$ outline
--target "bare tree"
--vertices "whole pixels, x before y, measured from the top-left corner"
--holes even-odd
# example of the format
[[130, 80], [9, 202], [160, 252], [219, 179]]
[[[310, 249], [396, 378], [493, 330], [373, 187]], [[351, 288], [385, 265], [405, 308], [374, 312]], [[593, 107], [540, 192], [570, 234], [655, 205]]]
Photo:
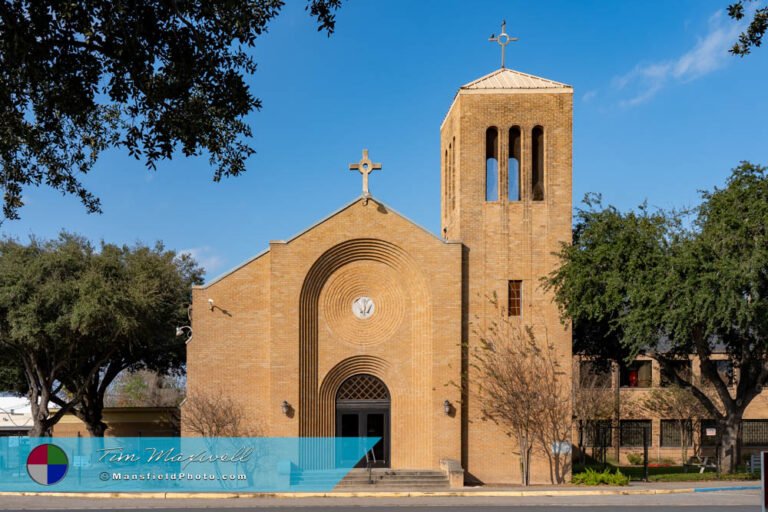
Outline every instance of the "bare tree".
[[573, 409], [573, 415], [576, 420], [584, 423], [597, 420], [610, 420], [614, 413], [614, 392], [611, 385], [609, 371], [604, 375], [591, 372], [585, 375], [574, 367], [574, 379], [573, 394], [574, 398]]
[[[619, 417], [614, 388], [612, 384], [613, 377], [610, 369], [602, 371], [588, 371], [582, 366], [574, 366], [573, 375], [573, 417], [579, 428], [579, 446], [583, 464], [585, 453], [585, 443], [595, 442], [599, 433], [598, 428], [603, 421], [611, 422], [614, 417]], [[610, 432], [603, 432], [602, 435], [611, 435]]]
[[540, 450], [547, 456], [550, 468], [550, 481], [554, 484], [564, 484], [570, 472], [572, 463], [572, 453], [570, 440], [572, 432], [572, 406], [569, 380], [560, 363], [556, 348], [548, 342], [538, 345], [531, 331], [527, 330], [532, 363], [530, 367], [538, 382], [538, 387], [534, 392], [539, 396], [539, 407], [536, 414], [540, 426], [533, 432]]
[[262, 430], [259, 425], [249, 422], [241, 404], [229, 395], [220, 390], [215, 392], [191, 392], [183, 403], [183, 425], [185, 430], [196, 436], [210, 438], [233, 437], [260, 437]]
[[707, 411], [701, 403], [693, 394], [689, 388], [672, 385], [668, 387], [654, 389], [646, 396], [638, 401], [639, 409], [650, 414], [672, 419], [678, 428], [681, 442], [681, 459], [684, 464], [688, 460], [688, 445], [694, 445], [694, 454], [698, 451], [694, 443], [695, 439], [693, 433], [699, 429], [702, 420], [708, 418]]
[[[209, 450], [214, 453], [220, 448], [232, 450], [243, 447], [242, 441], [238, 438], [262, 437], [263, 433], [262, 425], [249, 420], [241, 403], [223, 390], [199, 391], [190, 393], [182, 404], [183, 429], [196, 436], [203, 437]], [[264, 448], [263, 444], [250, 443], [251, 455], [237, 463], [245, 473], [249, 485], [254, 485], [254, 476], [262, 463], [263, 454], [259, 451]], [[237, 482], [220, 480], [219, 485], [225, 488], [237, 487]], [[214, 466], [219, 473], [219, 462], [214, 460]]]
[[572, 425], [570, 407], [569, 381], [560, 364], [554, 346], [548, 342], [538, 343], [531, 329], [522, 327], [514, 320], [507, 316], [494, 296], [489, 299], [497, 311], [496, 320], [484, 325], [476, 325], [474, 331], [480, 343], [470, 348], [470, 365], [478, 374], [475, 384], [470, 390], [480, 405], [483, 418], [494, 422], [506, 430], [509, 436], [515, 440], [520, 459], [522, 485], [530, 485], [530, 461], [532, 452], [537, 448], [546, 453], [550, 463], [550, 474], [553, 483], [563, 483], [570, 469], [570, 437]]

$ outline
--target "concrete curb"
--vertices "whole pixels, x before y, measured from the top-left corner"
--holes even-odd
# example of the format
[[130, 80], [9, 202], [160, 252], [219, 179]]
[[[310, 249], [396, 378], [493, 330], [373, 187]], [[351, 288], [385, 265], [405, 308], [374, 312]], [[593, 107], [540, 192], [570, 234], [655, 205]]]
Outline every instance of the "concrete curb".
[[421, 497], [536, 497], [587, 496], [644, 495], [654, 495], [760, 489], [760, 486], [737, 486], [731, 487], [656, 489], [599, 489], [589, 490], [571, 489], [567, 490], [475, 491], [387, 491], [311, 492], [301, 493], [297, 492], [255, 493], [151, 493], [133, 493], [127, 492], [107, 493], [85, 492], [81, 493], [71, 492], [0, 492], [0, 496], [33, 496], [79, 498], [95, 498], [192, 499], [235, 499], [258, 498], [394, 498]]

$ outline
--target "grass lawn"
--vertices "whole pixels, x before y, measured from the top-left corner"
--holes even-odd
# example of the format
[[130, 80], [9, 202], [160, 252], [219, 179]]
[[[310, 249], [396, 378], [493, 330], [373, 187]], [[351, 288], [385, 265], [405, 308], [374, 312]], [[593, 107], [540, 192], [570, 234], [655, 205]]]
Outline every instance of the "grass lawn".
[[[745, 473], [723, 474], [719, 475], [715, 472], [708, 471], [703, 473], [690, 469], [685, 473], [683, 466], [664, 466], [660, 467], [648, 467], [649, 481], [654, 482], [721, 481], [730, 481], [759, 480], [759, 475], [755, 474]], [[609, 465], [610, 468], [617, 469], [627, 476], [632, 480], [642, 480], [644, 477], [643, 466], [615, 466]], [[573, 472], [578, 473], [584, 471], [584, 466], [575, 466]], [[602, 470], [602, 466], [594, 466], [593, 469]]]

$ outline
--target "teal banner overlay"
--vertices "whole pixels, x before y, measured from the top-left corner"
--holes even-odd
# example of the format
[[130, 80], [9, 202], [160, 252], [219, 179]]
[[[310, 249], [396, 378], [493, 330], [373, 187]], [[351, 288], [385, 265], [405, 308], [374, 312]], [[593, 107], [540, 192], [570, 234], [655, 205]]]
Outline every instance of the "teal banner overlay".
[[366, 466], [366, 456], [380, 438], [52, 438], [0, 437], [0, 491], [65, 492], [326, 492], [332, 490], [354, 466]]

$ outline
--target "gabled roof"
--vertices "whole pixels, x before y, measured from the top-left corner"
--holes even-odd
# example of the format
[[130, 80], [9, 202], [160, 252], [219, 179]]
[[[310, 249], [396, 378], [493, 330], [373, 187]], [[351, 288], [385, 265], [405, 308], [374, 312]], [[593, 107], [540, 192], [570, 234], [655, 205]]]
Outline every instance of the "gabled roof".
[[505, 68], [502, 68], [462, 86], [462, 90], [503, 89], [554, 89], [571, 88], [571, 86], [566, 84]]
[[[339, 209], [323, 218], [290, 238], [286, 240], [279, 240], [275, 242], [289, 243], [297, 239], [309, 231], [331, 219], [356, 204], [362, 200], [367, 200], [372, 201], [384, 207], [387, 211], [396, 215], [403, 219], [429, 236], [442, 243], [448, 244], [461, 243], [455, 240], [445, 240], [436, 235], [424, 227], [398, 212], [379, 200], [371, 196], [359, 196]], [[197, 288], [204, 289], [222, 280], [226, 277], [268, 253], [270, 248], [266, 249], [228, 271], [207, 282], [202, 285], [194, 285], [193, 288]]]
[[395, 210], [380, 200], [370, 195], [369, 196], [361, 195], [339, 209], [316, 222], [290, 238], [281, 242], [286, 243], [290, 243], [316, 227], [324, 223], [362, 200], [372, 201], [383, 207], [389, 212], [398, 216], [422, 231], [429, 236], [443, 243], [455, 243], [456, 241], [445, 240], [435, 234], [426, 228], [412, 220], [408, 217]]

